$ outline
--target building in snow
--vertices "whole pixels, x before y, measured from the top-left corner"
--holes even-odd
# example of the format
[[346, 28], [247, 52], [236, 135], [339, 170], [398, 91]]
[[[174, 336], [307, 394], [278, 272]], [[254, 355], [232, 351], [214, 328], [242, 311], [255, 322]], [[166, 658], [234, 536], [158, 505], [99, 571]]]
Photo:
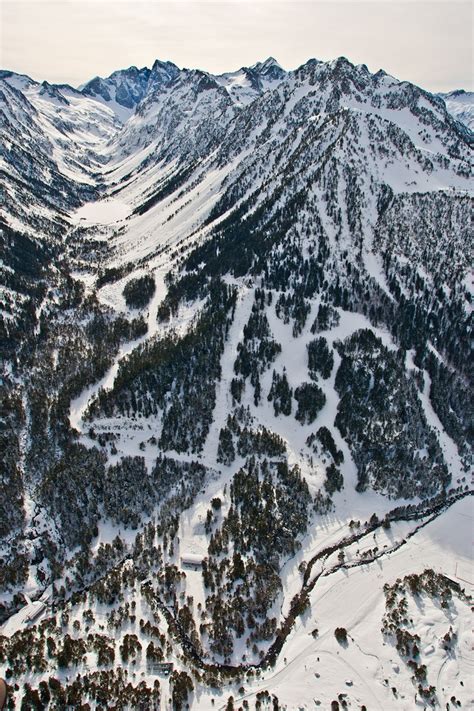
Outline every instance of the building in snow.
[[28, 606], [27, 613], [25, 617], [25, 622], [31, 622], [37, 619], [41, 613], [45, 610], [46, 606], [45, 602], [40, 600], [33, 602]]
[[172, 662], [149, 662], [147, 665], [147, 669], [149, 674], [162, 675], [167, 676], [173, 672], [174, 666]]
[[194, 570], [198, 570], [202, 567], [203, 557], [202, 555], [192, 554], [186, 554], [181, 557], [181, 567]]

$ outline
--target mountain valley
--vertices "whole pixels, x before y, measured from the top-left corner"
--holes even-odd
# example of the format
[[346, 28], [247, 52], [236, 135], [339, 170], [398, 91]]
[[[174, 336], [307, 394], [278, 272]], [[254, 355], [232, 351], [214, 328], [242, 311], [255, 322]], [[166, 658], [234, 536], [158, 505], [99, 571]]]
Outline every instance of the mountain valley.
[[75, 88], [38, 82], [13, 72], [0, 71], [2, 210], [2, 466], [0, 512], [0, 667], [13, 691], [7, 708], [47, 709], [360, 709], [469, 708], [474, 702], [469, 613], [474, 582], [470, 541], [473, 523], [472, 494], [472, 93], [457, 91], [439, 96], [341, 57], [331, 62], [312, 60], [288, 73], [273, 58], [220, 76], [158, 60], [149, 69], [133, 67]]

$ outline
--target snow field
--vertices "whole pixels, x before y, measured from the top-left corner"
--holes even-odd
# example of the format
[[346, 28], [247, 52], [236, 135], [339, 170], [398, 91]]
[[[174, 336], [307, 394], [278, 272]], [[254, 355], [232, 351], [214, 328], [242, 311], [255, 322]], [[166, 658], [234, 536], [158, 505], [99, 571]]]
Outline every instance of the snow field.
[[[429, 568], [455, 579], [455, 558], [472, 567], [470, 541], [473, 522], [472, 501], [468, 498], [458, 502], [416, 534], [396, 552], [369, 564], [321, 577], [310, 596], [311, 609], [299, 618], [282, 651], [274, 669], [264, 672], [261, 679], [245, 684], [246, 695], [236, 697], [236, 706], [245, 697], [254, 704], [257, 692], [265, 690], [277, 695], [281, 704], [286, 704], [288, 710], [321, 708], [326, 710], [339, 693], [345, 693], [356, 709], [363, 703], [369, 710], [396, 709], [408, 711], [425, 706], [419, 699], [415, 699], [416, 689], [410, 678], [411, 674], [393, 645], [385, 641], [380, 630], [385, 608], [383, 586], [385, 582], [392, 584], [397, 578]], [[440, 706], [444, 707], [454, 693], [464, 707], [470, 708], [474, 701], [472, 670], [474, 661], [471, 644], [471, 616], [469, 606], [455, 598], [447, 614], [425, 594], [422, 598], [423, 608], [410, 601], [410, 614], [414, 619], [412, 632], [420, 634], [422, 648], [421, 659], [428, 669], [428, 683], [436, 685]], [[452, 657], [439, 647], [438, 642], [451, 625], [457, 630], [459, 638], [458, 652]], [[349, 641], [347, 647], [342, 647], [334, 638], [335, 627], [346, 627]], [[319, 633], [316, 639], [310, 634], [316, 627]], [[393, 694], [392, 687], [397, 688], [397, 696]], [[212, 708], [202, 704], [201, 709]]]

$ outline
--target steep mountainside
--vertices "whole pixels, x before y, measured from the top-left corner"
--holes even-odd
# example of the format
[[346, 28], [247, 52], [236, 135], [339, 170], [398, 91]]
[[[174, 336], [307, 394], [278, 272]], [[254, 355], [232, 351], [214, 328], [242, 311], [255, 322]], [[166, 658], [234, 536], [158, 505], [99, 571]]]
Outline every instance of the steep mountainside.
[[[121, 70], [75, 89], [0, 72], [2, 150], [2, 353], [5, 358], [0, 519], [2, 615], [0, 662], [18, 685], [14, 700], [24, 708], [155, 708], [213, 707], [234, 708], [342, 708], [410, 708], [473, 702], [468, 656], [469, 539], [473, 427], [470, 391], [472, 384], [472, 132], [451, 101], [342, 58], [327, 63], [314, 60], [289, 73], [272, 60], [218, 76], [156, 60], [152, 68]], [[174, 663], [170, 677], [160, 663]]]
[[448, 111], [458, 120], [462, 122], [472, 130], [474, 127], [474, 92], [469, 92], [462, 89], [446, 93], [440, 93], [439, 96], [443, 98], [446, 104]]

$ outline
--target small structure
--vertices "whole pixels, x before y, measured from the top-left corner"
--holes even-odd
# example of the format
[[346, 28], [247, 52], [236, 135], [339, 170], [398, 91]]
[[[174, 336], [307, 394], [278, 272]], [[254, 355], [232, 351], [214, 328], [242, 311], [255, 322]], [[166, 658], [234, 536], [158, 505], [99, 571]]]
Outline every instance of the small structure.
[[45, 610], [46, 606], [45, 602], [41, 601], [42, 600], [38, 600], [31, 603], [28, 607], [27, 613], [25, 617], [25, 622], [31, 622], [37, 619], [41, 613]]
[[195, 554], [186, 554], [181, 557], [181, 567], [194, 570], [198, 570], [202, 568], [203, 556]]
[[174, 666], [172, 662], [149, 662], [147, 666], [148, 672], [150, 674], [169, 676], [173, 671]]
[[22, 607], [19, 611], [11, 616], [0, 628], [0, 632], [3, 636], [10, 637], [18, 631], [30, 623], [35, 621], [47, 608], [47, 606], [45, 602], [41, 600], [32, 601], [27, 595], [24, 595], [27, 604]]

